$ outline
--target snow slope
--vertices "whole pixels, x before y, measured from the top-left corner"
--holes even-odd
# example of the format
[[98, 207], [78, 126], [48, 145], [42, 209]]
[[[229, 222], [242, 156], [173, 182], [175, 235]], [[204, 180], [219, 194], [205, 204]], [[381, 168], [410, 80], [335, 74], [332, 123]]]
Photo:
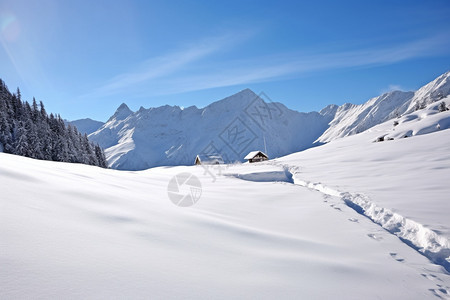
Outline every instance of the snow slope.
[[[450, 278], [441, 267], [434, 264], [392, 235], [342, 203], [339, 197], [325, 195], [291, 183], [288, 173], [281, 165], [265, 164], [222, 166], [224, 170], [204, 169], [200, 166], [158, 168], [137, 172], [107, 170], [89, 166], [39, 161], [0, 153], [0, 181], [1, 185], [0, 210], [0, 299], [56, 298], [87, 299], [169, 299], [178, 298], [227, 299], [268, 299], [279, 298], [302, 299], [425, 299], [435, 297], [446, 298], [450, 292]], [[193, 206], [186, 208], [176, 206], [169, 200], [167, 190], [170, 179], [181, 172], [188, 172], [198, 177], [202, 186], [201, 199]], [[303, 158], [285, 158], [291, 164]], [[401, 140], [407, 143], [414, 142], [418, 137]], [[378, 165], [374, 173], [386, 170]], [[387, 147], [388, 143], [367, 144]], [[319, 147], [304, 152], [309, 154], [323, 147]], [[432, 192], [429, 187], [421, 186], [424, 191]], [[432, 175], [438, 170], [433, 169], [428, 172]], [[342, 173], [349, 166], [341, 166]]]
[[357, 134], [385, 121], [394, 118], [399, 113], [397, 109], [402, 106], [406, 102], [411, 99], [414, 94], [413, 92], [409, 92], [393, 91], [371, 99], [365, 103], [360, 105], [356, 105], [348, 103], [338, 107], [334, 118], [330, 123], [330, 127], [319, 137], [318, 141], [324, 143], [329, 142], [337, 138]]
[[[428, 258], [450, 270], [450, 225], [449, 220], [450, 208], [448, 179], [450, 175], [450, 111], [438, 112], [438, 103], [434, 103], [423, 109], [394, 120], [399, 123], [395, 127], [392, 120], [376, 126], [361, 134], [333, 141], [323, 146], [287, 156], [275, 161], [287, 166], [293, 174], [293, 182], [320, 191], [325, 194], [340, 197], [343, 204], [353, 208], [403, 240]], [[450, 97], [443, 100], [449, 105]]]
[[[438, 102], [431, 103], [423, 109], [404, 115], [380, 127], [381, 128], [385, 129], [387, 134], [379, 136], [378, 139], [382, 138], [386, 140], [402, 138], [426, 134], [450, 128], [450, 95]], [[445, 107], [449, 110], [442, 112], [439, 111], [439, 106], [441, 103], [445, 103]], [[388, 125], [392, 123], [392, 127]]]
[[376, 125], [399, 116], [413, 112], [418, 108], [422, 108], [437, 101], [441, 100], [450, 94], [450, 71], [443, 74], [431, 82], [427, 84], [415, 92], [409, 92], [393, 91], [371, 99], [364, 104], [356, 105], [348, 103], [338, 107], [334, 119], [330, 122], [330, 126], [316, 141], [324, 143], [329, 142], [337, 138], [356, 134], [364, 131]]
[[401, 108], [401, 110], [405, 109], [405, 114], [415, 111], [417, 106], [426, 106], [442, 99], [450, 95], [450, 71], [446, 72], [414, 93], [414, 97]]
[[183, 109], [177, 106], [165, 106], [147, 109], [142, 108], [134, 113], [124, 103], [119, 107], [114, 115], [97, 131], [88, 137], [104, 147], [110, 166], [115, 169], [130, 170], [140, 170], [163, 165], [192, 165], [197, 154], [215, 154], [220, 153], [227, 162], [241, 161], [247, 153], [256, 149], [265, 149], [265, 142], [269, 157], [277, 157], [311, 147], [316, 139], [323, 133], [333, 116], [328, 113], [301, 113], [290, 110], [280, 103], [273, 103], [264, 95], [258, 96], [248, 89], [200, 109], [194, 106]]

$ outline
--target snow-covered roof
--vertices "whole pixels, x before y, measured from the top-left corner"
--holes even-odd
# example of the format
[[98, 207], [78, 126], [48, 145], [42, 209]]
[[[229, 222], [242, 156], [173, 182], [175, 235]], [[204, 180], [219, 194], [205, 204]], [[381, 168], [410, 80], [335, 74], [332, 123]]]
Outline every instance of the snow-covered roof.
[[197, 157], [202, 163], [215, 163], [224, 164], [224, 162], [222, 156], [218, 154], [210, 155], [202, 154], [198, 154]]
[[268, 158], [268, 156], [264, 153], [261, 151], [253, 151], [249, 153], [244, 159], [248, 160], [253, 158], [260, 153], [264, 156]]

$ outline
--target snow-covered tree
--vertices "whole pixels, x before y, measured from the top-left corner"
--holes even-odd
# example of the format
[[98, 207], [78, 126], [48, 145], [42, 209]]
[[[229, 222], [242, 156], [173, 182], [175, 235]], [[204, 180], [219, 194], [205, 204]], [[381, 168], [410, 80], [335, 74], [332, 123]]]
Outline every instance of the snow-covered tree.
[[446, 104], [443, 100], [442, 103], [441, 101], [438, 107], [439, 111], [442, 112], [449, 110], [446, 106]]
[[7, 153], [25, 156], [38, 159], [88, 164], [103, 167], [108, 167], [103, 150], [96, 144], [91, 143], [86, 135], [81, 135], [75, 128], [70, 126], [66, 127], [62, 118], [58, 115], [51, 114], [47, 115], [43, 102], [40, 100], [39, 107], [34, 97], [31, 105], [27, 102], [22, 102], [19, 88], [15, 94], [10, 93], [5, 83], [0, 78], [0, 142], [2, 151]]

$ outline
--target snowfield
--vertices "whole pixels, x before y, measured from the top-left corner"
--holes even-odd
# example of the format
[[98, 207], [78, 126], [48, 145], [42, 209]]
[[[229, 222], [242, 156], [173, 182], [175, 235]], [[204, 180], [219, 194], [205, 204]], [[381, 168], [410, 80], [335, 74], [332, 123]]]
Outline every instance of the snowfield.
[[[138, 172], [110, 170], [81, 165], [40, 161], [0, 153], [0, 299], [26, 298], [133, 299], [201, 298], [208, 299], [250, 298], [263, 299], [283, 298], [301, 299], [446, 299], [450, 293], [450, 276], [444, 267], [443, 254], [448, 253], [449, 221], [450, 130], [439, 130], [433, 133], [381, 142], [373, 142], [380, 135], [390, 131], [392, 126], [390, 121], [361, 134], [337, 140], [325, 145], [265, 163], [218, 166], [161, 167]], [[179, 173], [191, 173], [201, 181], [201, 194], [198, 202], [190, 207], [178, 207], [169, 200], [168, 183]], [[425, 236], [416, 235], [411, 227], [397, 226], [398, 232], [370, 214], [371, 210], [363, 205], [365, 201], [405, 219], [404, 223], [414, 222]], [[405, 237], [397, 238], [404, 228]], [[190, 192], [184, 185], [180, 192]]]
[[[450, 184], [450, 111], [439, 112], [439, 103], [431, 103], [423, 109], [389, 120], [362, 133], [335, 140], [327, 144], [263, 163], [205, 166], [160, 167], [141, 171], [121, 171], [74, 164], [41, 161], [0, 153], [0, 299], [41, 299], [56, 298], [91, 299], [168, 299], [172, 298], [257, 299], [445, 299], [450, 298]], [[120, 142], [121, 147], [133, 147], [133, 140]], [[189, 207], [176, 206], [173, 202], [185, 204], [197, 202]], [[449, 97], [442, 99], [449, 106]]]

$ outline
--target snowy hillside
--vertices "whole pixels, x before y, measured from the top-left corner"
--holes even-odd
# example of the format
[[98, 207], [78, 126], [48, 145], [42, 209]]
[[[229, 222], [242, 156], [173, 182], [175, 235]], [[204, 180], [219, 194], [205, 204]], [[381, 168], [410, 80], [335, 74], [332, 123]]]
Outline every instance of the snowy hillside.
[[402, 116], [392, 120], [392, 121], [375, 128], [371, 131], [376, 131], [377, 128], [387, 128], [384, 133], [377, 137], [377, 141], [390, 140], [426, 134], [450, 128], [450, 96], [430, 104], [424, 108]]
[[399, 113], [397, 109], [403, 105], [406, 102], [411, 99], [414, 94], [413, 92], [409, 92], [393, 91], [371, 99], [367, 102], [360, 105], [356, 105], [348, 103], [338, 107], [334, 118], [330, 123], [330, 127], [322, 134], [318, 141], [324, 143], [329, 142], [337, 138], [360, 133], [380, 123], [393, 118], [397, 116]]
[[371, 99], [367, 102], [360, 105], [356, 105], [348, 103], [338, 107], [336, 110], [336, 114], [329, 127], [317, 141], [324, 143], [329, 142], [337, 138], [356, 134], [364, 131], [376, 125], [399, 116], [410, 113], [423, 108], [450, 95], [450, 70], [432, 81], [415, 92], [409, 92], [393, 91]]
[[277, 157], [311, 147], [316, 139], [323, 133], [333, 116], [329, 113], [300, 113], [289, 109], [279, 103], [271, 103], [264, 95], [260, 97], [248, 89], [200, 109], [194, 106], [183, 109], [177, 106], [168, 106], [146, 109], [142, 108], [134, 113], [123, 103], [115, 113], [100, 129], [88, 137], [104, 147], [111, 168], [126, 170], [139, 170], [162, 165], [192, 165], [197, 154], [215, 154], [220, 153], [227, 162], [241, 161], [249, 151], [267, 148], [269, 157]]
[[[450, 111], [439, 112], [437, 104], [431, 104], [425, 109], [411, 113], [394, 120], [399, 123], [395, 127], [392, 120], [376, 126], [361, 134], [336, 140], [325, 145], [281, 158], [275, 162], [287, 165], [293, 174], [293, 181], [297, 184], [319, 191], [326, 195], [340, 196], [342, 205], [350, 207], [369, 218], [392, 234], [396, 235], [428, 258], [450, 270], [450, 225], [449, 221], [450, 207], [449, 197], [450, 189], [447, 181], [450, 175]], [[450, 107], [450, 97], [444, 100]]]
[[66, 124], [69, 124], [76, 127], [78, 131], [82, 133], [83, 134], [88, 134], [88, 135], [98, 130], [104, 123], [102, 122], [93, 120], [89, 118], [85, 118], [87, 119], [82, 119], [71, 121], [65, 121]]
[[[136, 172], [120, 171], [73, 164], [40, 161], [0, 153], [0, 180], [2, 193], [0, 199], [0, 298], [62, 298], [81, 299], [96, 298], [171, 299], [176, 298], [237, 299], [447, 299], [450, 293], [450, 277], [445, 269], [449, 265], [450, 210], [448, 177], [450, 173], [450, 130], [442, 128], [431, 133], [381, 142], [373, 142], [380, 136], [393, 131], [391, 120], [361, 134], [336, 140], [327, 144], [264, 163], [231, 165], [206, 168], [199, 166], [162, 167]], [[429, 115], [421, 121], [402, 122], [395, 127], [409, 126], [418, 132], [430, 125], [429, 117], [439, 124], [448, 118], [449, 111]], [[192, 195], [195, 186], [198, 203], [189, 207], [178, 207], [171, 202], [171, 194]], [[175, 193], [170, 184], [182, 173], [196, 176], [202, 186], [180, 185]]]
[[450, 70], [433, 81], [429, 83], [417, 91], [415, 93], [413, 98], [401, 108], [401, 110], [406, 109], [404, 113], [410, 113], [414, 111], [418, 108], [422, 108], [430, 104], [440, 100], [450, 95]]

